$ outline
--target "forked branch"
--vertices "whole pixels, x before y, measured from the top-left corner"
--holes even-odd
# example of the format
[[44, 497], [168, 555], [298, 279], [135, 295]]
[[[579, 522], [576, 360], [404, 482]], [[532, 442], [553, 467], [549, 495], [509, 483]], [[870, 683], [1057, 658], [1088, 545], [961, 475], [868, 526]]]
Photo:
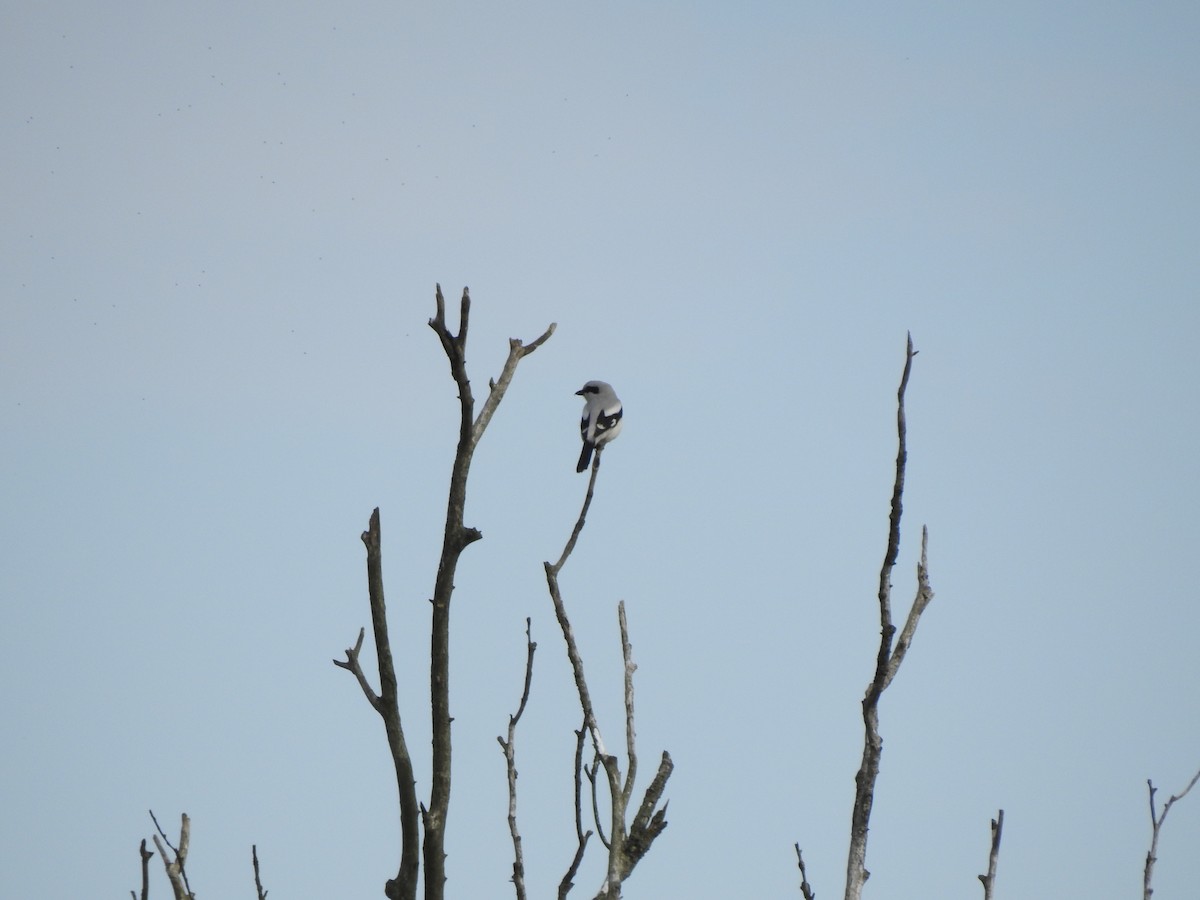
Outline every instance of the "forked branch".
[[[379, 510], [374, 511], [369, 529], [362, 536], [368, 552], [368, 579], [380, 681], [380, 694], [373, 692], [358, 660], [363, 640], [362, 630], [354, 647], [346, 651], [346, 660], [333, 662], [353, 673], [369, 703], [383, 717], [396, 772], [401, 811], [401, 860], [397, 877], [386, 882], [385, 895], [392, 900], [415, 899], [423, 849], [425, 894], [427, 900], [439, 900], [445, 893], [445, 832], [451, 788], [451, 720], [449, 700], [449, 661], [450, 605], [458, 559], [465, 548], [482, 537], [478, 530], [464, 525], [467, 482], [474, 451], [512, 380], [518, 362], [550, 338], [556, 327], [552, 324], [530, 345], [510, 338], [508, 357], [498, 380], [490, 381], [490, 391], [477, 418], [465, 361], [471, 306], [469, 291], [464, 288], [460, 304], [458, 333], [452, 333], [447, 322], [445, 301], [439, 284], [435, 292], [435, 316], [428, 321], [441, 343], [449, 363], [460, 404], [459, 438], [451, 473], [443, 541], [432, 599], [430, 702], [432, 725], [431, 793], [428, 808], [416, 800], [412, 761], [405, 741], [397, 703], [396, 679], [388, 635], [380, 559]], [[424, 841], [422, 845], [418, 822], [424, 825]]]
[[[190, 844], [190, 820], [186, 813], [182, 814], [178, 848], [172, 845], [166, 834], [162, 829], [152, 811], [149, 812], [158, 832], [153, 838], [172, 888], [175, 900], [194, 900], [186, 874], [186, 862]], [[167, 849], [172, 850], [172, 856], [167, 854]]]
[[[583, 732], [590, 736], [597, 762], [590, 771], [582, 766], [582, 742], [576, 757], [577, 772], [584, 771], [592, 783], [593, 810], [598, 827], [600, 823], [597, 781], [600, 771], [604, 771], [610, 806], [610, 825], [607, 840], [601, 831], [601, 838], [609, 853], [605, 880], [596, 896], [597, 900], [615, 900], [621, 896], [621, 886], [657, 837], [666, 827], [666, 807], [657, 809], [673, 767], [670, 755], [664, 751], [657, 774], [649, 786], [632, 824], [627, 821], [637, 767], [633, 680], [635, 669], [623, 601], [618, 606], [624, 664], [624, 690], [628, 771], [622, 780], [618, 757], [607, 752], [595, 714], [575, 636], [563, 602], [558, 576], [580, 537], [593, 496], [600, 466], [600, 447], [596, 454], [581, 511], [562, 553], [556, 563], [544, 562], [548, 586], [557, 619], [562, 630], [584, 718]], [[567, 894], [587, 843], [579, 819], [581, 812], [580, 783], [577, 773], [576, 786], [577, 833], [580, 837], [575, 859], [559, 887], [560, 900]]]
[[516, 339], [509, 340], [509, 354], [499, 379], [489, 383], [490, 391], [477, 418], [474, 412], [474, 398], [466, 367], [466, 350], [471, 302], [469, 292], [465, 287], [460, 302], [459, 333], [450, 332], [446, 319], [445, 303], [439, 284], [435, 293], [436, 314], [428, 323], [438, 336], [447, 357], [458, 392], [460, 407], [459, 439], [451, 474], [443, 543], [432, 599], [431, 658], [432, 782], [429, 806], [421, 809], [425, 832], [424, 851], [426, 897], [435, 900], [443, 896], [445, 879], [445, 832], [451, 789], [451, 725], [449, 681], [450, 607], [458, 561], [464, 549], [483, 536], [477, 529], [463, 525], [468, 476], [475, 449], [511, 381], [519, 362], [549, 339], [556, 327], [553, 323], [536, 339], [527, 345]]
[[353, 673], [370, 705], [383, 719], [396, 779], [401, 817], [401, 860], [396, 878], [387, 880], [384, 894], [391, 900], [412, 900], [416, 895], [420, 863], [420, 837], [418, 829], [419, 808], [416, 796], [413, 763], [407, 745], [398, 704], [397, 682], [388, 631], [382, 571], [380, 511], [376, 507], [370, 518], [368, 528], [361, 536], [367, 552], [368, 588], [380, 686], [380, 692], [377, 696], [370, 686], [359, 660], [365, 632], [361, 628], [354, 647], [346, 650], [346, 661], [333, 660], [334, 664]]
[[1180, 794], [1170, 796], [1164, 805], [1160, 815], [1156, 810], [1155, 797], [1157, 790], [1149, 779], [1147, 781], [1152, 829], [1151, 845], [1147, 854], [1144, 872], [1144, 900], [1151, 900], [1153, 892], [1152, 883], [1153, 868], [1157, 860], [1157, 848], [1161, 829], [1167, 815], [1173, 805], [1187, 796], [1200, 778], [1200, 771], [1197, 771], [1188, 784]]
[[913, 639], [921, 616], [933, 597], [927, 570], [927, 530], [923, 528], [920, 561], [917, 568], [917, 591], [898, 642], [893, 646], [896, 630], [893, 620], [891, 597], [891, 575], [898, 557], [907, 458], [905, 396], [915, 353], [910, 334], [907, 338], [905, 363], [897, 395], [897, 421], [898, 447], [891, 504], [887, 545], [879, 578], [880, 640], [874, 676], [866, 691], [862, 704], [864, 724], [864, 747], [861, 765], [857, 774], [847, 866], [845, 900], [860, 900], [863, 887], [869, 875], [865, 865], [868, 832], [875, 784], [879, 773], [882, 741], [879, 731], [878, 705], [882, 694], [895, 677]]

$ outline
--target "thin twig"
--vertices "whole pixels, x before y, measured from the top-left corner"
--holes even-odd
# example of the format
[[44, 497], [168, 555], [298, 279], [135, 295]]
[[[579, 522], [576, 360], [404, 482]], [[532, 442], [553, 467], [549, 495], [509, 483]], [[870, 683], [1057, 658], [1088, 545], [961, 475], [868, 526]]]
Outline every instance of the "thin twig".
[[575, 825], [577, 837], [577, 847], [571, 863], [559, 884], [558, 895], [559, 900], [565, 900], [574, 885], [574, 880], [586, 849], [587, 842], [594, 833], [590, 830], [584, 832], [582, 824], [582, 783], [584, 766], [582, 761], [587, 732], [585, 725], [575, 732], [576, 738], [576, 747], [574, 765]]
[[360, 660], [360, 655], [365, 635], [365, 628], [360, 628], [359, 635], [353, 648], [347, 648], [345, 652], [347, 658], [345, 662], [336, 659], [332, 660], [334, 665], [352, 672], [355, 676], [367, 700], [374, 709], [382, 714], [380, 698], [372, 689], [361, 667]]
[[1170, 809], [1176, 801], [1183, 800], [1200, 779], [1200, 771], [1197, 771], [1183, 791], [1177, 795], [1172, 795], [1163, 806], [1161, 814], [1156, 816], [1155, 799], [1156, 789], [1153, 785], [1151, 780], [1147, 780], [1149, 795], [1149, 803], [1152, 826], [1152, 838], [1150, 848], [1147, 854], [1144, 872], [1144, 900], [1150, 900], [1153, 893], [1152, 884], [1153, 867], [1157, 861], [1157, 847], [1161, 828]]
[[989, 858], [988, 870], [986, 874], [978, 876], [984, 888], [984, 900], [993, 900], [995, 881], [1004, 820], [1004, 809], [999, 809], [997, 818], [991, 820], [991, 844]]
[[526, 707], [530, 693], [534, 656], [537, 645], [531, 638], [531, 618], [526, 618], [527, 657], [523, 690], [516, 713], [510, 716], [507, 735], [507, 740], [497, 737], [505, 757], [509, 797], [508, 822], [514, 849], [513, 880], [517, 900], [526, 900], [525, 875], [521, 837], [518, 828], [516, 814], [517, 795], [516, 791], [517, 773], [515, 762], [515, 737], [516, 727]]
[[606, 836], [603, 824], [601, 820], [598, 798], [598, 773], [601, 767], [600, 757], [597, 755], [591, 768], [584, 767], [584, 772], [590, 783], [593, 818], [597, 831], [597, 835], [605, 848], [611, 851], [611, 843]]
[[556, 577], [573, 550], [584, 526], [587, 514], [594, 495], [594, 490], [598, 475], [599, 467], [599, 453], [603, 448], [597, 446], [595, 462], [592, 468], [582, 508], [571, 534], [558, 561], [551, 568], [550, 563], [546, 563]]
[[802, 856], [801, 849], [797, 841], [795, 848], [799, 870], [801, 877], [800, 889], [804, 900], [815, 900], [815, 894], [807, 880], [806, 868]]

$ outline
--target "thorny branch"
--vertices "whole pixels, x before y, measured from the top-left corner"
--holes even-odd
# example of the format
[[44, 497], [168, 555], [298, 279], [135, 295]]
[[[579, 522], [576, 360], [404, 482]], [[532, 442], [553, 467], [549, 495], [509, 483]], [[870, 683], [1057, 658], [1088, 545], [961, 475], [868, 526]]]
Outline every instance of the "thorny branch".
[[989, 856], [988, 872], [978, 876], [984, 888], [984, 900], [993, 900], [996, 873], [1004, 820], [1004, 810], [1000, 809], [995, 819], [991, 820], [991, 846]]
[[1161, 814], [1156, 814], [1155, 797], [1157, 790], [1148, 778], [1147, 782], [1149, 795], [1149, 803], [1152, 826], [1152, 840], [1146, 859], [1144, 871], [1144, 900], [1151, 900], [1153, 892], [1152, 883], [1153, 868], [1157, 860], [1157, 847], [1161, 829], [1167, 815], [1174, 803], [1185, 798], [1200, 779], [1200, 771], [1197, 771], [1183, 791], [1177, 795], [1171, 795], [1163, 806]]

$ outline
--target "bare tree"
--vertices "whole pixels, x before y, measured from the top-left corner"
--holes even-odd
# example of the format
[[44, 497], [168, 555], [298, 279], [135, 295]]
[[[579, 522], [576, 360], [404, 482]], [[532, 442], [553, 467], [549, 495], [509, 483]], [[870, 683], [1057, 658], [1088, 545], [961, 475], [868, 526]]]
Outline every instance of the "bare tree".
[[423, 830], [423, 871], [426, 900], [439, 900], [445, 895], [445, 839], [452, 780], [452, 753], [449, 674], [450, 668], [450, 609], [457, 565], [462, 552], [483, 535], [463, 522], [469, 472], [475, 449], [505, 394], [520, 361], [548, 340], [556, 328], [553, 323], [530, 345], [511, 338], [508, 357], [498, 379], [489, 382], [489, 392], [478, 414], [465, 362], [470, 310], [469, 290], [464, 289], [460, 304], [458, 334], [451, 332], [446, 319], [445, 302], [439, 285], [436, 290], [436, 316], [428, 322], [443, 345], [458, 392], [460, 408], [459, 438], [451, 473], [442, 550], [435, 580], [432, 602], [430, 693], [432, 731], [431, 788], [428, 806], [416, 800], [412, 759], [405, 741], [397, 699], [396, 678], [388, 639], [380, 553], [379, 512], [376, 508], [363, 538], [368, 550], [368, 582], [380, 680], [380, 694], [373, 692], [360, 665], [359, 656], [364, 635], [361, 630], [355, 647], [346, 651], [346, 661], [333, 661], [354, 674], [369, 703], [383, 718], [394, 763], [401, 806], [401, 860], [397, 877], [386, 882], [385, 895], [393, 900], [410, 900], [416, 896], [422, 846], [417, 827], [418, 811]]
[[[366, 628], [360, 629], [355, 645], [333, 664], [352, 672], [369, 704], [383, 719], [396, 776], [401, 822], [400, 866], [396, 877], [385, 883], [385, 895], [393, 900], [414, 900], [423, 867], [426, 900], [442, 900], [445, 887], [445, 834], [451, 786], [451, 718], [449, 710], [449, 611], [458, 559], [465, 548], [483, 536], [463, 523], [467, 484], [473, 453], [512, 380], [518, 363], [553, 335], [555, 324], [528, 345], [511, 338], [508, 358], [477, 415], [465, 357], [470, 307], [469, 292], [463, 289], [458, 334], [449, 331], [440, 285], [436, 292], [436, 316], [428, 322], [443, 345], [460, 400], [459, 438], [451, 474], [442, 549], [432, 596], [430, 703], [433, 731], [431, 792], [428, 807], [417, 799], [413, 766], [400, 717], [396, 676], [389, 641], [383, 583], [379, 509], [374, 510], [362, 539], [366, 548], [368, 590], [380, 688], [376, 694], [360, 663]], [[662, 800], [674, 763], [664, 750], [655, 774], [630, 819], [638, 763], [634, 702], [634, 664], [624, 601], [618, 602], [618, 621], [624, 669], [625, 773], [619, 755], [607, 749], [594, 709], [584, 667], [558, 580], [581, 535], [598, 478], [603, 448], [597, 448], [582, 508], [558, 561], [544, 563], [549, 593], [563, 636], [580, 703], [583, 723], [576, 733], [574, 792], [576, 849], [558, 888], [559, 900], [568, 896], [594, 831], [584, 828], [583, 782], [586, 776], [596, 831], [608, 854], [604, 880], [595, 895], [596, 900], [619, 900], [626, 879], [666, 827], [666, 805]], [[928, 532], [923, 527], [915, 597], [898, 635], [892, 612], [891, 577], [898, 556], [907, 458], [905, 396], [915, 355], [910, 334], [897, 399], [898, 445], [886, 551], [879, 578], [880, 639], [874, 674], [863, 699], [864, 749], [856, 780], [845, 891], [845, 900], [859, 900], [869, 873], [865, 866], [868, 829], [882, 750], [878, 706], [911, 646], [921, 616], [933, 598], [927, 567]], [[517, 821], [515, 732], [530, 696], [535, 648], [527, 618], [525, 679], [516, 712], [509, 717], [508, 736], [497, 738], [505, 756], [509, 791], [508, 821], [514, 849], [513, 882], [518, 900], [526, 898], [524, 858]], [[190, 840], [190, 818], [182, 814], [178, 846], [173, 844], [150, 811], [158, 834], [152, 836], [176, 900], [195, 900], [186, 871]], [[1153, 783], [1148, 781], [1152, 834], [1144, 872], [1144, 900], [1150, 900], [1160, 832], [1169, 810], [1200, 781], [1198, 771], [1180, 794], [1171, 796], [1158, 813]], [[1005, 810], [992, 821], [988, 873], [979, 876], [986, 900], [993, 899]], [[149, 862], [155, 854], [141, 840], [141, 900], [149, 900]], [[804, 900], [816, 900], [798, 843], [795, 848]], [[256, 845], [251, 846], [256, 898], [265, 900]], [[594, 763], [585, 764], [585, 747], [590, 742]], [[601, 814], [601, 793], [608, 798], [607, 816]]]
[[[621, 886], [666, 826], [666, 807], [658, 808], [673, 768], [670, 753], [663, 752], [655, 775], [644, 794], [632, 821], [628, 817], [638, 766], [634, 706], [633, 661], [624, 601], [618, 603], [618, 616], [624, 665], [625, 748], [627, 771], [622, 779], [619, 758], [607, 750], [594, 710], [581, 656], [562, 596], [558, 577], [580, 537], [593, 496], [600, 467], [603, 447], [597, 447], [581, 512], [557, 563], [544, 562], [548, 587], [572, 668], [583, 716], [583, 727], [579, 736], [581, 750], [584, 733], [590, 737], [596, 763], [588, 775], [592, 785], [593, 809], [601, 839], [609, 853], [605, 877], [595, 900], [616, 900], [621, 897]], [[576, 779], [576, 811], [579, 848], [560, 887], [559, 897], [565, 896], [583, 853], [587, 839], [580, 824], [580, 781]], [[606, 839], [600, 820], [596, 783], [599, 771], [603, 772], [609, 804], [609, 831]], [[577, 752], [577, 768], [583, 762]]]
[[1197, 772], [1180, 794], [1169, 797], [1162, 809], [1161, 814], [1156, 812], [1155, 797], [1157, 790], [1149, 779], [1147, 781], [1152, 829], [1152, 835], [1150, 847], [1147, 854], [1144, 870], [1144, 879], [1143, 900], [1151, 900], [1153, 892], [1152, 883], [1153, 868], [1157, 860], [1157, 848], [1161, 829], [1167, 815], [1174, 804], [1185, 797], [1192, 789], [1200, 778], [1200, 771]]
[[[880, 616], [880, 639], [874, 675], [867, 689], [861, 705], [864, 724], [864, 745], [861, 764], [856, 776], [856, 790], [853, 806], [844, 895], [845, 900], [861, 900], [863, 887], [870, 874], [865, 865], [869, 824], [882, 751], [878, 708], [883, 693], [895, 677], [911, 645], [921, 616], [934, 596], [928, 577], [927, 558], [928, 531], [922, 527], [921, 549], [916, 576], [916, 594], [898, 638], [893, 617], [891, 576], [899, 554], [907, 457], [907, 432], [905, 396], [916, 352], [910, 334], [907, 338], [905, 362], [897, 394], [897, 420], [898, 448], [891, 501], [887, 544], [880, 573], [877, 596]], [[812, 900], [813, 894], [805, 873], [800, 848], [797, 843], [796, 851], [802, 879], [801, 891], [806, 900]]]

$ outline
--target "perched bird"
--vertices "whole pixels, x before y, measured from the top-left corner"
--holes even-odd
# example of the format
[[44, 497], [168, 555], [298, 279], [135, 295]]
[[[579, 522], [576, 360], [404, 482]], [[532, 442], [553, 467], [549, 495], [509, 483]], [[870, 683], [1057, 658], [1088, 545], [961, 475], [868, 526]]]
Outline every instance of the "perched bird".
[[580, 425], [583, 447], [577, 466], [577, 473], [582, 473], [590, 463], [593, 449], [598, 449], [617, 437], [620, 432], [622, 423], [622, 405], [610, 384], [602, 381], [589, 381], [576, 394], [585, 398], [585, 404]]

